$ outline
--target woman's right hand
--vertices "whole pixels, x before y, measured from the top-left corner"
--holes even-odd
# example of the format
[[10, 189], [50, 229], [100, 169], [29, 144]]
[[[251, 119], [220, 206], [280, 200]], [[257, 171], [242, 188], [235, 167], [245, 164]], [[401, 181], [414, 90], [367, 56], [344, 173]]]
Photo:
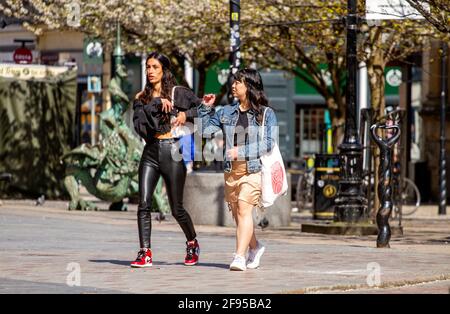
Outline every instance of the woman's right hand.
[[166, 113], [167, 113], [171, 112], [173, 108], [173, 104], [167, 99], [163, 98], [161, 99], [162, 105], [162, 111]]
[[207, 94], [203, 96], [203, 102], [206, 106], [210, 107], [214, 105], [216, 98], [215, 94]]

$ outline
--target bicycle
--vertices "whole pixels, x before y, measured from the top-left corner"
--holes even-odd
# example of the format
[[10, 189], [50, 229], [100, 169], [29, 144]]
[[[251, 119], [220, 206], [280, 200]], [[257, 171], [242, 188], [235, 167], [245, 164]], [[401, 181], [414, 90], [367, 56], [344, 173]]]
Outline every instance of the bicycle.
[[[421, 200], [420, 192], [414, 182], [408, 178], [402, 177], [401, 172], [400, 149], [397, 143], [393, 150], [393, 165], [392, 169], [393, 181], [393, 191], [394, 207], [392, 213], [392, 219], [399, 219], [401, 224], [401, 217], [411, 215], [418, 210]], [[404, 111], [400, 109], [387, 108], [388, 112], [385, 117], [387, 125], [399, 124], [404, 114]]]
[[400, 186], [400, 182], [394, 184], [393, 197], [394, 195], [394, 207], [392, 213], [392, 219], [401, 219], [402, 216], [409, 216], [415, 213], [418, 209], [420, 207], [421, 199], [420, 191], [414, 182], [408, 178], [403, 178]]
[[296, 190], [296, 197], [295, 195], [297, 210], [313, 209], [314, 173], [314, 158], [311, 156], [305, 156], [305, 169], [300, 172], [300, 175], [297, 181]]
[[[420, 207], [421, 199], [420, 191], [416, 185], [411, 179], [407, 178], [399, 179], [394, 177], [393, 182], [393, 199], [394, 203], [391, 218], [395, 220], [399, 219], [403, 216], [409, 216], [415, 213], [418, 209]], [[370, 180], [367, 172], [363, 176], [363, 187], [369, 203], [369, 208], [372, 208], [375, 200], [374, 172], [370, 172]]]

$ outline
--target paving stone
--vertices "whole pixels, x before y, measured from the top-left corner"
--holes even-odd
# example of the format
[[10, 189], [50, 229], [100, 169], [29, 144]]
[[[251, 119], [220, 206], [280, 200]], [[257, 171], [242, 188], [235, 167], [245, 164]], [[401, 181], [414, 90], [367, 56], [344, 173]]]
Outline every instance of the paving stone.
[[[288, 228], [256, 231], [257, 235], [267, 246], [260, 269], [243, 272], [230, 272], [228, 268], [235, 245], [235, 228], [196, 225], [201, 248], [200, 265], [193, 267], [184, 267], [185, 241], [184, 234], [171, 216], [161, 223], [153, 223], [152, 246], [154, 253], [154, 266], [150, 269], [130, 269], [129, 262], [135, 258], [138, 247], [136, 211], [116, 212], [103, 211], [91, 212], [67, 211], [62, 202], [47, 201], [44, 206], [36, 207], [31, 203], [7, 200], [0, 209], [0, 293], [184, 293], [324, 293], [413, 293], [448, 293], [450, 274], [450, 220], [413, 218], [404, 221], [404, 237], [393, 237], [390, 249], [379, 249], [375, 247], [376, 236], [330, 236], [300, 233], [300, 221], [295, 222]], [[80, 286], [71, 287], [67, 284], [72, 278], [74, 265], [80, 268]], [[377, 277], [382, 288], [374, 289], [367, 284]]]

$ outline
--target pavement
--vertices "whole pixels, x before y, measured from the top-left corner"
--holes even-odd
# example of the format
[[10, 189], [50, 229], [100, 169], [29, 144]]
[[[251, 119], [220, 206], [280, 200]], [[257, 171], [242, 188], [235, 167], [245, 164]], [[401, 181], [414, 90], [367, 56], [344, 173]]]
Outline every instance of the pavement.
[[235, 228], [198, 225], [196, 228], [201, 249], [200, 264], [193, 267], [184, 266], [185, 240], [183, 233], [171, 216], [161, 222], [153, 221], [152, 246], [154, 257], [154, 267], [145, 269], [131, 269], [128, 264], [135, 258], [138, 247], [138, 237], [136, 219], [136, 206], [131, 204], [127, 212], [109, 212], [106, 203], [99, 203], [100, 211], [67, 211], [67, 201], [47, 201], [41, 206], [36, 206], [34, 200], [3, 200], [0, 210], [0, 293], [65, 293], [69, 294], [104, 293], [246, 294], [275, 293], [289, 294], [354, 293], [374, 294], [383, 293], [425, 293], [448, 294], [450, 287], [450, 215], [437, 216], [437, 206], [422, 206], [414, 215], [403, 219], [404, 235], [391, 238], [391, 249], [376, 249], [376, 236], [336, 236], [304, 233], [300, 231], [301, 223], [311, 222], [310, 212], [293, 213], [291, 226], [285, 228], [256, 230], [257, 237], [266, 244], [267, 249], [259, 269], [242, 272], [232, 272], [228, 269], [235, 247]]

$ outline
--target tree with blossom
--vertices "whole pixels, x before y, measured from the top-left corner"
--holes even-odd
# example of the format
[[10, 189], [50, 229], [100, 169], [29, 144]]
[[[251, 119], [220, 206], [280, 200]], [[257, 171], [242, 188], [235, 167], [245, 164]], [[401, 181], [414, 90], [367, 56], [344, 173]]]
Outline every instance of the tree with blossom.
[[207, 0], [203, 1], [187, 0], [182, 1], [170, 0], [157, 1], [145, 0], [100, 0], [95, 2], [87, 0], [6, 0], [0, 4], [0, 10], [7, 15], [22, 19], [24, 27], [39, 35], [48, 30], [76, 30], [89, 36], [101, 39], [104, 43], [106, 52], [111, 52], [114, 47], [117, 23], [121, 24], [123, 49], [127, 52], [134, 52], [147, 53], [153, 50], [158, 50], [170, 56], [174, 65], [174, 69], [178, 77], [183, 78], [182, 72], [184, 59], [189, 60], [198, 71], [200, 76], [199, 93], [202, 95], [206, 76], [206, 72], [210, 66], [220, 60], [226, 59], [229, 53], [228, 1], [222, 0]]
[[[254, 61], [265, 67], [281, 69], [301, 78], [317, 90], [324, 98], [333, 119], [333, 125], [342, 124], [345, 118], [346, 36], [345, 18], [347, 14], [346, 0], [331, 0], [326, 2], [314, 0], [262, 0], [253, 4], [252, 11], [256, 11], [258, 7], [263, 7], [259, 13], [259, 18], [253, 22], [251, 47], [244, 47]], [[358, 14], [360, 18], [358, 40], [358, 59], [366, 63], [368, 70], [372, 107], [378, 117], [384, 110], [384, 70], [387, 64], [393, 61], [404, 61], [410, 54], [423, 50], [430, 38], [436, 37], [434, 30], [422, 20], [388, 20], [370, 24], [365, 19], [364, 1], [358, 1]]]
[[[199, 94], [202, 95], [207, 71], [212, 65], [229, 57], [229, 1], [223, 0], [159, 0], [100, 0], [94, 2], [87, 0], [5, 0], [0, 5], [0, 10], [24, 20], [24, 25], [38, 34], [47, 29], [74, 29], [103, 40], [108, 52], [113, 47], [117, 21], [122, 26], [123, 34], [122, 38], [124, 51], [145, 53], [152, 50], [161, 51], [172, 58], [178, 77], [182, 77], [183, 62], [187, 58], [199, 73]], [[259, 0], [261, 1], [241, 1], [241, 49], [243, 62], [248, 65], [254, 62], [262, 67], [280, 69], [299, 77], [316, 89], [324, 98], [332, 116], [334, 126], [344, 122], [345, 105], [346, 49], [345, 23], [344, 18], [347, 14], [346, 1], [338, 0], [323, 1], [315, 0]], [[384, 98], [384, 68], [390, 61], [403, 59], [410, 54], [421, 50], [433, 32], [426, 22], [413, 20], [385, 21], [376, 24], [360, 23], [359, 48], [359, 59], [367, 63], [371, 93], [371, 103], [378, 115], [383, 112]], [[364, 22], [364, 1], [359, 1], [359, 16]]]
[[450, 1], [446, 0], [407, 0], [407, 2], [424, 16], [426, 20], [432, 24], [437, 30], [445, 34], [450, 35]]

